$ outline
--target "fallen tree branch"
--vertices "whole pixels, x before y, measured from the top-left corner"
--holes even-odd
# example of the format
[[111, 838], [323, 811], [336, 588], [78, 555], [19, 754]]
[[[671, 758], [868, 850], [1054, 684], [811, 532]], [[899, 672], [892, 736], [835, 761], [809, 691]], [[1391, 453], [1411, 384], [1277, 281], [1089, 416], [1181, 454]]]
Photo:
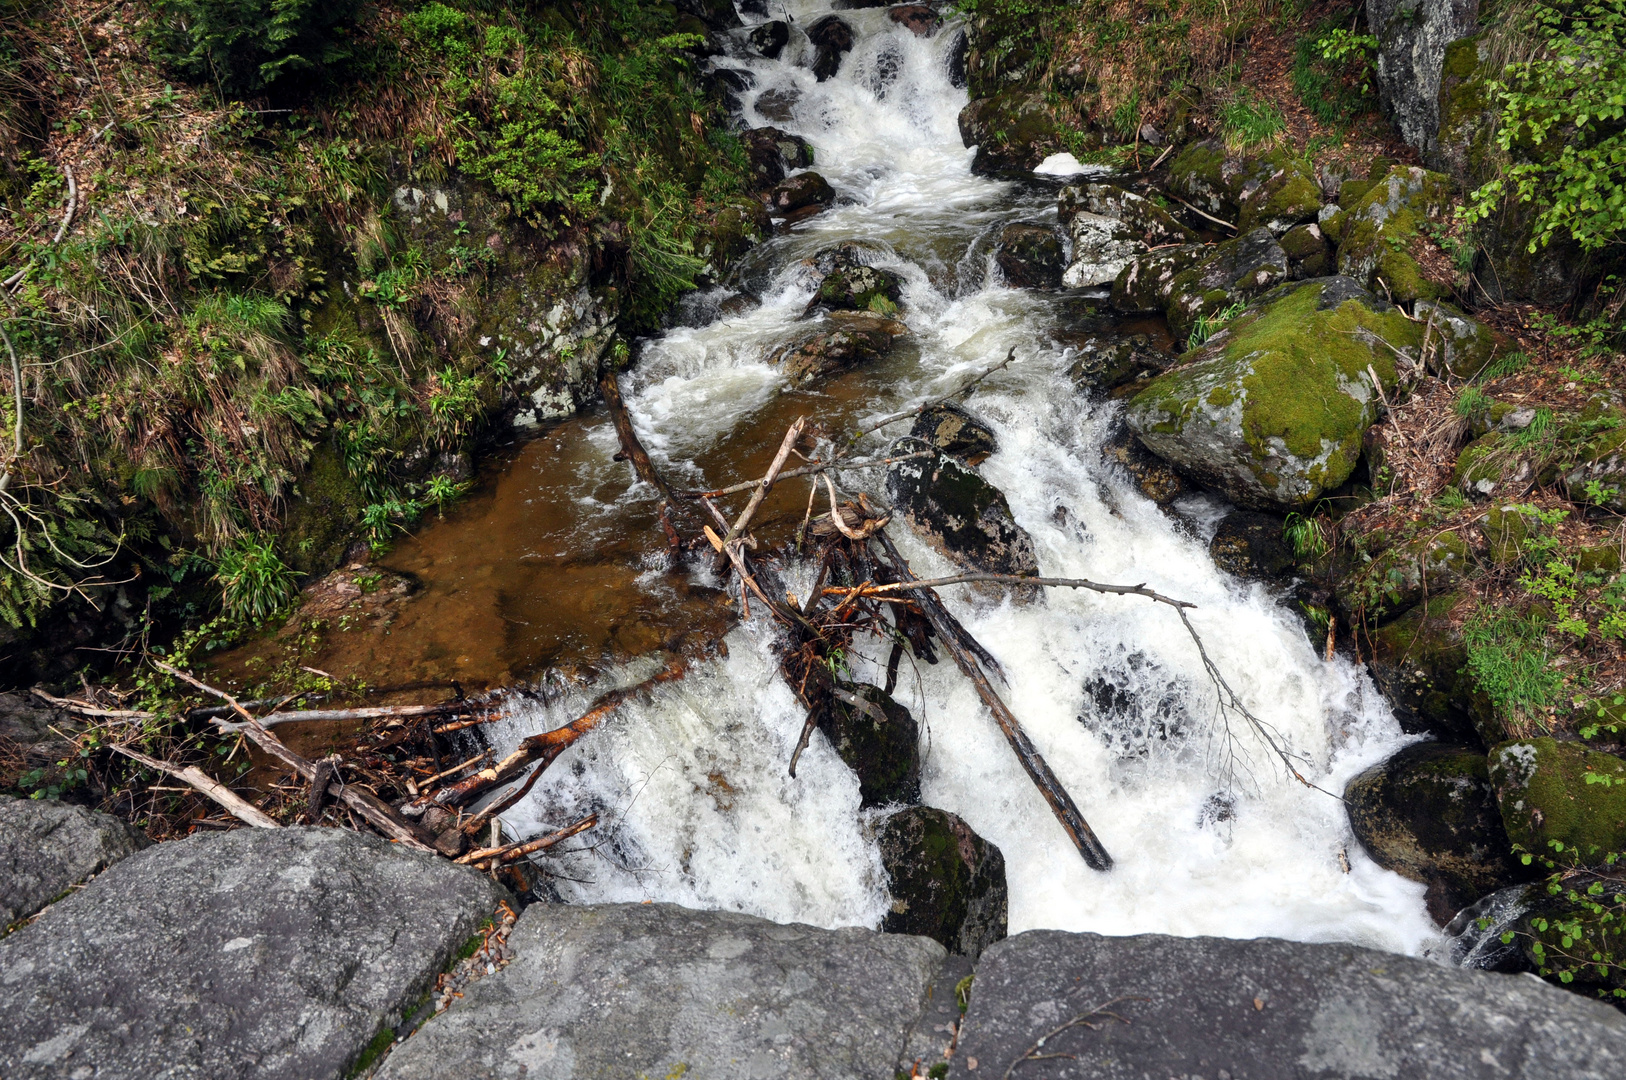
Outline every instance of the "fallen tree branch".
[[35, 686], [29, 692], [35, 697], [56, 708], [83, 716], [113, 719], [143, 720], [155, 718], [157, 713], [141, 710], [106, 709], [73, 699], [56, 697]]
[[1000, 1080], [1010, 1080], [1015, 1069], [1024, 1062], [1060, 1058], [1077, 1059], [1075, 1054], [1041, 1053], [1048, 1040], [1074, 1027], [1084, 1027], [1096, 1031], [1102, 1024], [1091, 1022], [1098, 1020], [1103, 1022], [1110, 1019], [1130, 1026], [1130, 1021], [1117, 1013], [1108, 1011], [1112, 1006], [1126, 1002], [1150, 1002], [1149, 998], [1134, 996], [1123, 996], [1103, 1003], [1075, 1016], [1046, 1032], [1009, 1064]]
[[[773, 485], [796, 443], [801, 437], [806, 425], [805, 417], [798, 417], [787, 431], [766, 473], [758, 483], [747, 505], [723, 538], [722, 543], [725, 548], [736, 540], [748, 526], [761, 504], [772, 489]], [[715, 570], [720, 573], [726, 564], [725, 556], [719, 551]]]
[[[472, 711], [469, 701], [452, 701], [431, 705], [377, 706], [348, 709], [300, 710], [283, 713], [272, 713], [253, 721], [265, 727], [294, 722], [411, 718]], [[227, 730], [235, 730], [245, 726], [214, 719], [215, 724]]]
[[[935, 449], [880, 459], [869, 459], [852, 462], [831, 461], [818, 463], [780, 472], [778, 479], [789, 479], [819, 474], [828, 471], [856, 470], [889, 466], [898, 462], [938, 456], [939, 452]], [[691, 499], [716, 498], [749, 490], [757, 486], [759, 481], [744, 481], [727, 487], [706, 491], [685, 490], [674, 492], [678, 497]]]
[[253, 827], [274, 829], [282, 827], [279, 823], [195, 766], [177, 767], [123, 746], [111, 745], [112, 750], [146, 767], [183, 781], [220, 806], [233, 816]]
[[[940, 578], [865, 587], [861, 595], [879, 595], [896, 592], [929, 589], [960, 583], [997, 583], [1033, 586], [1077, 588], [1113, 595], [1137, 595], [1180, 609], [1191, 608], [1197, 605], [1170, 597], [1147, 588], [1143, 584], [1132, 586], [1104, 584], [1084, 579], [1052, 578], [990, 573], [972, 572]], [[825, 589], [825, 593], [849, 591]]]
[[553, 833], [531, 840], [498, 847], [479, 849], [457, 858], [455, 862], [484, 870], [491, 869], [494, 865], [510, 863], [534, 853], [551, 848], [565, 840], [597, 825], [599, 819], [595, 813]]

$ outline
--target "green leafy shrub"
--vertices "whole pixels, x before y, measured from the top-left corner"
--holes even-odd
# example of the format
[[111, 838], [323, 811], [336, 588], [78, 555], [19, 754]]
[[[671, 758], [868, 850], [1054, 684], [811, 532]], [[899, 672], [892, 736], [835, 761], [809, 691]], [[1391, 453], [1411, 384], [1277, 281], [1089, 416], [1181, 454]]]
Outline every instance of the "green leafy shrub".
[[331, 70], [350, 56], [348, 35], [362, 7], [361, 0], [162, 0], [152, 32], [153, 45], [160, 58], [186, 78], [215, 84], [228, 95], [255, 94], [289, 73]]
[[[1378, 42], [1372, 35], [1357, 33], [1341, 26], [1324, 24], [1297, 44], [1291, 77], [1294, 88], [1303, 103], [1321, 122], [1331, 125], [1346, 124], [1358, 115], [1371, 109], [1375, 101], [1372, 86]], [[1348, 16], [1340, 14], [1336, 20], [1340, 24]]]
[[1523, 616], [1505, 609], [1482, 611], [1481, 616], [1466, 621], [1463, 630], [1468, 662], [1467, 669], [1478, 687], [1487, 694], [1498, 716], [1511, 734], [1523, 736], [1546, 726], [1541, 717], [1556, 701], [1563, 682], [1560, 672], [1551, 667], [1544, 619], [1536, 616]]

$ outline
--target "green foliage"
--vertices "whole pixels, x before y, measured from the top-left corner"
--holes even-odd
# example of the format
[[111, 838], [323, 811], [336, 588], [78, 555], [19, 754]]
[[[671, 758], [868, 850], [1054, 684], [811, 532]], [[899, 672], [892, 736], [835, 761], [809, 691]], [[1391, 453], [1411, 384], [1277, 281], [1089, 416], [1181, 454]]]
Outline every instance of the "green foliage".
[[1306, 562], [1317, 560], [1327, 553], [1329, 546], [1325, 533], [1319, 521], [1312, 517], [1307, 517], [1296, 512], [1287, 514], [1283, 528], [1283, 536], [1299, 561]]
[[296, 574], [281, 561], [270, 538], [243, 535], [219, 554], [216, 575], [222, 590], [222, 608], [228, 617], [257, 622], [270, 617], [286, 607], [297, 594]]
[[1454, 411], [1457, 416], [1467, 419], [1479, 414], [1488, 409], [1492, 403], [1492, 398], [1477, 386], [1469, 385], [1462, 388], [1453, 406]]
[[1499, 105], [1497, 140], [1503, 151], [1517, 152], [1502, 174], [1475, 191], [1463, 215], [1471, 222], [1487, 219], [1508, 198], [1535, 205], [1537, 212], [1529, 251], [1548, 245], [1555, 236], [1571, 236], [1584, 250], [1595, 251], [1626, 241], [1626, 92], [1626, 0], [1585, 0], [1538, 7], [1533, 20], [1543, 49], [1534, 59], [1508, 64], [1501, 78], [1488, 84], [1491, 97]]
[[1562, 684], [1561, 674], [1550, 666], [1551, 655], [1547, 641], [1545, 621], [1539, 616], [1524, 616], [1506, 609], [1486, 609], [1465, 623], [1463, 631], [1468, 660], [1467, 669], [1478, 687], [1488, 695], [1499, 717], [1512, 721], [1510, 730], [1536, 719], [1557, 701]]
[[[1589, 987], [1601, 998], [1626, 999], [1626, 941], [1622, 940], [1626, 924], [1626, 882], [1620, 871], [1622, 855], [1611, 851], [1601, 860], [1599, 869], [1588, 871], [1560, 869], [1550, 857], [1540, 860], [1553, 871], [1545, 883], [1546, 900], [1538, 902], [1536, 912], [1524, 919], [1520, 928], [1502, 933], [1501, 942], [1509, 945], [1522, 936], [1526, 953], [1536, 962], [1538, 975], [1578, 989]], [[1528, 865], [1533, 859], [1528, 853], [1522, 857]], [[1553, 845], [1562, 851], [1563, 845], [1555, 841]]]
[[1341, 25], [1349, 16], [1340, 13], [1297, 43], [1291, 76], [1292, 83], [1303, 104], [1324, 124], [1344, 125], [1359, 115], [1372, 109], [1375, 102], [1372, 87], [1378, 43], [1371, 35], [1357, 33]]
[[1275, 142], [1286, 129], [1286, 121], [1280, 111], [1269, 101], [1255, 98], [1251, 93], [1241, 90], [1232, 101], [1221, 107], [1220, 116], [1224, 140], [1232, 150], [1242, 150], [1263, 144]]
[[151, 32], [156, 55], [185, 78], [215, 84], [228, 95], [255, 94], [289, 74], [329, 71], [351, 56], [349, 37], [362, 6], [361, 0], [160, 0]]
[[1228, 323], [1246, 309], [1245, 303], [1236, 302], [1211, 315], [1203, 314], [1198, 317], [1188, 338], [1187, 347], [1188, 351], [1200, 347]]

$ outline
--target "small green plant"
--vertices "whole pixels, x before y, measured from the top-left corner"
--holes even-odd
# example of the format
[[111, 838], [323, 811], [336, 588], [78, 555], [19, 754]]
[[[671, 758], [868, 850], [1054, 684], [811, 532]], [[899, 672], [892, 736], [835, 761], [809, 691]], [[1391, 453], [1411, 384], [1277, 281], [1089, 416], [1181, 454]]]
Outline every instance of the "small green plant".
[[186, 78], [218, 85], [226, 94], [253, 94], [293, 72], [316, 73], [332, 70], [350, 56], [349, 34], [362, 7], [361, 0], [161, 0], [150, 32], [157, 55]]
[[1327, 31], [1315, 40], [1313, 48], [1323, 61], [1353, 69], [1360, 84], [1359, 94], [1365, 95], [1371, 92], [1379, 45], [1378, 39], [1374, 35], [1358, 33], [1340, 26]]
[[1528, 366], [1530, 357], [1522, 351], [1513, 351], [1494, 358], [1476, 377], [1477, 382], [1485, 384], [1518, 372]]
[[1453, 406], [1456, 416], [1470, 418], [1487, 410], [1493, 402], [1492, 398], [1477, 386], [1469, 385], [1461, 389]]
[[1467, 497], [1460, 489], [1454, 486], [1447, 486], [1441, 491], [1436, 500], [1439, 506], [1449, 511], [1456, 511], [1466, 508], [1469, 504]]
[[1287, 515], [1283, 528], [1283, 537], [1299, 561], [1314, 561], [1325, 555], [1329, 549], [1325, 533], [1318, 520], [1294, 512]]
[[1545, 728], [1544, 712], [1557, 701], [1562, 684], [1561, 673], [1550, 666], [1551, 653], [1546, 638], [1546, 621], [1538, 616], [1527, 616], [1505, 609], [1487, 608], [1465, 624], [1463, 632], [1467, 655], [1467, 670], [1487, 696], [1511, 735], [1526, 735]]
[[1187, 347], [1188, 351], [1202, 346], [1215, 334], [1245, 309], [1245, 304], [1237, 302], [1212, 315], [1204, 314], [1199, 316], [1188, 338]]
[[222, 592], [222, 609], [229, 617], [258, 622], [276, 614], [291, 602], [297, 592], [295, 572], [283, 563], [270, 539], [246, 535], [240, 537], [220, 553], [216, 573]]
[[1227, 146], [1235, 150], [1241, 150], [1276, 141], [1285, 130], [1286, 122], [1280, 111], [1271, 102], [1254, 98], [1250, 93], [1242, 92], [1219, 110], [1223, 134]]

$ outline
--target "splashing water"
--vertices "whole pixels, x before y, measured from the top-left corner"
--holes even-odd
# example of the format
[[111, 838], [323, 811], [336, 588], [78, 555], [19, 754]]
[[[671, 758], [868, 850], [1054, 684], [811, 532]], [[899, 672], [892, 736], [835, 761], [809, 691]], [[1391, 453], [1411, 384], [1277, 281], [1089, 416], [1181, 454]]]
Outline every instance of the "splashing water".
[[[717, 63], [750, 72], [744, 119], [804, 135], [838, 205], [756, 248], [728, 286], [690, 299], [682, 326], [646, 343], [624, 390], [638, 431], [663, 470], [685, 483], [728, 483], [738, 476], [705, 476], [696, 456], [743, 431], [787, 389], [766, 354], [793, 337], [817, 278], [802, 260], [836, 241], [860, 240], [903, 279], [903, 312], [912, 334], [863, 384], [863, 400], [826, 399], [851, 423], [938, 395], [1015, 347], [1019, 361], [979, 386], [967, 405], [997, 433], [1000, 449], [980, 467], [1033, 537], [1043, 574], [1144, 584], [1199, 605], [1190, 616], [1229, 683], [1307, 764], [1306, 775], [1329, 792], [1406, 740], [1367, 678], [1343, 658], [1324, 663], [1268, 587], [1241, 583], [1214, 569], [1205, 542], [1222, 507], [1201, 498], [1169, 517], [1103, 464], [1100, 449], [1120, 406], [1084, 399], [1068, 381], [1077, 298], [1006, 289], [991, 264], [991, 237], [1010, 221], [1054, 221], [1054, 189], [972, 177], [955, 121], [966, 95], [950, 84], [951, 25], [924, 39], [889, 21], [885, 8], [842, 12], [857, 40], [835, 77], [817, 83], [800, 28], [778, 62], [737, 55]], [[922, 724], [923, 801], [960, 815], [1006, 855], [1012, 932], [1033, 928], [1341, 940], [1415, 954], [1440, 945], [1417, 885], [1375, 866], [1352, 839], [1340, 802], [1288, 780], [1266, 747], [1242, 730], [1229, 748], [1196, 649], [1172, 610], [1140, 599], [1055, 590], [1035, 604], [988, 598], [961, 586], [944, 590], [949, 605], [1008, 672], [1000, 691], [1117, 861], [1110, 874], [1089, 871], [1014, 758], [971, 686], [951, 663], [906, 665], [896, 694]], [[504, 816], [509, 832], [530, 836], [596, 809], [603, 817], [595, 844], [549, 861], [553, 887], [567, 900], [665, 900], [825, 925], [876, 925], [890, 902], [856, 779], [818, 734], [792, 780], [785, 770], [804, 718], [771, 657], [770, 632], [759, 617], [731, 631], [720, 654], [617, 714], [558, 761], [530, 799]], [[573, 718], [601, 686], [520, 703], [493, 734], [502, 747]], [[891, 531], [919, 574], [950, 572], [946, 562], [896, 524]], [[853, 676], [880, 683], [884, 646], [872, 641], [854, 649]], [[745, 314], [716, 315], [723, 302], [744, 293], [761, 300]], [[825, 11], [801, 0], [785, 5], [801, 29]], [[812, 569], [789, 566], [786, 587], [805, 592]], [[615, 437], [603, 424], [591, 433], [608, 459]], [[645, 671], [634, 662], [613, 681], [633, 682]]]

